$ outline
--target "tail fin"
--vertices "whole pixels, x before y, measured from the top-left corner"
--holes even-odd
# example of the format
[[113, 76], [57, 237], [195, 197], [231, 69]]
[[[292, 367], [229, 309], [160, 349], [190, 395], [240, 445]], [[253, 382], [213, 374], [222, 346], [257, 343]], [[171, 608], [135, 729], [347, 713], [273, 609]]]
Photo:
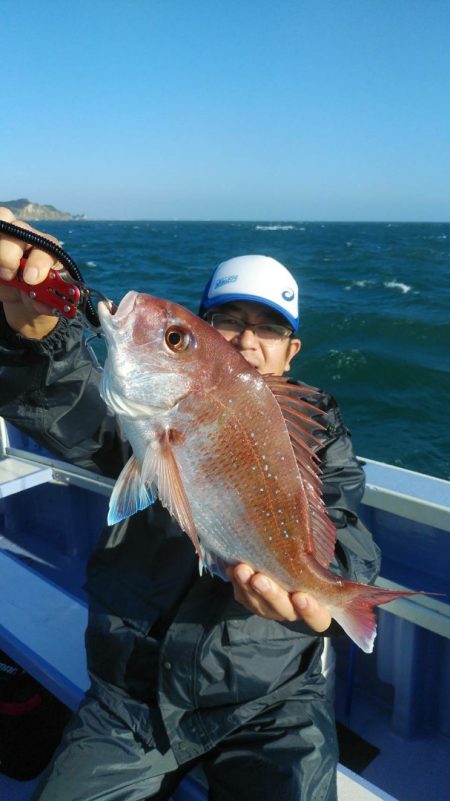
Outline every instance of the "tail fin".
[[387, 603], [393, 600], [415, 594], [423, 594], [412, 591], [398, 591], [375, 587], [354, 582], [345, 582], [346, 586], [353, 587], [354, 592], [358, 587], [358, 592], [353, 593], [347, 605], [339, 608], [335, 607], [330, 610], [335, 619], [357, 645], [366, 653], [372, 653], [376, 632], [376, 616], [374, 610], [376, 606]]

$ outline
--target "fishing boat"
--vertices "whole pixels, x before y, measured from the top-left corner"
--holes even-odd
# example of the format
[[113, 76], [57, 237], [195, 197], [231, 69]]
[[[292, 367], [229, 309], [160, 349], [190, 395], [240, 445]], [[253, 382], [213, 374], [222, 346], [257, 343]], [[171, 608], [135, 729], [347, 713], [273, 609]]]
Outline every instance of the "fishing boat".
[[[347, 637], [335, 638], [336, 664], [335, 698], [341, 757], [338, 773], [339, 801], [445, 801], [450, 798], [450, 482], [367, 459], [363, 460], [368, 482], [360, 514], [382, 548], [383, 560], [379, 585], [395, 588], [406, 587], [440, 594], [413, 596], [393, 602], [378, 611], [378, 632], [374, 654], [363, 654]], [[83, 586], [85, 565], [104, 523], [112, 481], [57, 460], [0, 418], [0, 648], [68, 708], [76, 709], [88, 686], [83, 637], [87, 618], [87, 604]], [[27, 801], [37, 781], [18, 781], [0, 774], [0, 801]], [[172, 801], [206, 801], [207, 793], [202, 776], [196, 773], [183, 780]]]

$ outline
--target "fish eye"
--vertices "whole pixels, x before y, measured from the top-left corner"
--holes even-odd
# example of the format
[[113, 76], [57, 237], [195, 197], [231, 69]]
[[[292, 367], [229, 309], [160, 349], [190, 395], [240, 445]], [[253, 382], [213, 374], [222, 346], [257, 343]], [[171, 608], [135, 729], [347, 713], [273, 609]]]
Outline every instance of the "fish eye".
[[176, 326], [170, 326], [165, 333], [165, 343], [172, 352], [183, 352], [189, 347], [191, 339], [189, 333], [185, 330]]

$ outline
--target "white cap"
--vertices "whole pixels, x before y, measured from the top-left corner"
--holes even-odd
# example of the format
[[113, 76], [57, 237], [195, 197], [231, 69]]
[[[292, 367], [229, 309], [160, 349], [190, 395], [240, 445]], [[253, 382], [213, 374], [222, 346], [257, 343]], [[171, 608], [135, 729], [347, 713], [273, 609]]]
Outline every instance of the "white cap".
[[200, 314], [204, 314], [208, 309], [227, 303], [241, 300], [259, 302], [272, 308], [282, 315], [296, 331], [299, 320], [298, 297], [298, 285], [291, 273], [279, 262], [271, 257], [260, 255], [245, 255], [222, 262], [213, 273], [204, 290], [200, 308]]

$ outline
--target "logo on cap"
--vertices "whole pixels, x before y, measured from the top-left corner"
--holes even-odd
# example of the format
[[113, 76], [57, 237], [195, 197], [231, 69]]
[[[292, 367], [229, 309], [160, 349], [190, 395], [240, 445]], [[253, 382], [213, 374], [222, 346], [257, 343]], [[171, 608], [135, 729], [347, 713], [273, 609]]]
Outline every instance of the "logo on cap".
[[282, 298], [287, 301], [292, 301], [294, 298], [295, 294], [293, 290], [291, 289], [287, 289], [282, 292]]
[[231, 275], [220, 279], [215, 283], [214, 288], [214, 289], [218, 289], [223, 286], [228, 284], [233, 283], [238, 279], [238, 275]]

